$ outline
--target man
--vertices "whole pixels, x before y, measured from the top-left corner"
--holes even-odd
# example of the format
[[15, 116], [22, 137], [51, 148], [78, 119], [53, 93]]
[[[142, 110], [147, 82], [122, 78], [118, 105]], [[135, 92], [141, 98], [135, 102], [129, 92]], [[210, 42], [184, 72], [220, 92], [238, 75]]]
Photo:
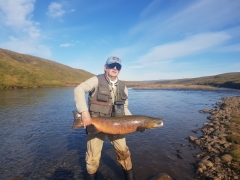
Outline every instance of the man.
[[[81, 113], [84, 126], [88, 135], [86, 158], [87, 179], [92, 180], [97, 179], [97, 171], [99, 166], [102, 148], [105, 136], [109, 136], [108, 137], [115, 149], [117, 156], [117, 160], [120, 164], [123, 170], [124, 174], [126, 180], [134, 180], [134, 176], [132, 168], [132, 164], [129, 150], [126, 144], [126, 140], [124, 135], [114, 135], [106, 134], [102, 132], [96, 134], [92, 133], [94, 128], [91, 124], [91, 116], [101, 116], [105, 117], [127, 115], [132, 115], [128, 108], [128, 91], [126, 86], [118, 78], [121, 68], [121, 60], [117, 57], [110, 56], [107, 60], [104, 66], [104, 73], [93, 77], [89, 79], [77, 86], [74, 90], [74, 97], [78, 111]], [[88, 101], [88, 105], [87, 107], [85, 96], [87, 92], [89, 93]]]

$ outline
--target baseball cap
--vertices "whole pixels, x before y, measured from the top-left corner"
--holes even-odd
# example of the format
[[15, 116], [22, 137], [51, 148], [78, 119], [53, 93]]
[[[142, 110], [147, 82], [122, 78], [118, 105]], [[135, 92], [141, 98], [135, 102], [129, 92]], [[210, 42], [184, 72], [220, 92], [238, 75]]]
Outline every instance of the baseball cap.
[[108, 64], [108, 65], [113, 63], [117, 63], [121, 65], [121, 61], [120, 58], [119, 58], [115, 56], [111, 56], [107, 59], [106, 64]]

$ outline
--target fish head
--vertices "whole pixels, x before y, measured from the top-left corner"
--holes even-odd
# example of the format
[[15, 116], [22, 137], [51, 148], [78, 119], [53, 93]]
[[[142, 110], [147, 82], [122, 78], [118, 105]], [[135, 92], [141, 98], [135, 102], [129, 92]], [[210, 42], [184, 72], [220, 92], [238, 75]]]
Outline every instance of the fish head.
[[79, 112], [75, 111], [73, 111], [74, 118], [74, 122], [72, 128], [73, 129], [77, 129], [83, 127], [83, 122], [81, 116], [81, 114]]
[[158, 128], [163, 126], [163, 120], [159, 118], [154, 118], [147, 120], [145, 123], [145, 125], [146, 123], [145, 128]]

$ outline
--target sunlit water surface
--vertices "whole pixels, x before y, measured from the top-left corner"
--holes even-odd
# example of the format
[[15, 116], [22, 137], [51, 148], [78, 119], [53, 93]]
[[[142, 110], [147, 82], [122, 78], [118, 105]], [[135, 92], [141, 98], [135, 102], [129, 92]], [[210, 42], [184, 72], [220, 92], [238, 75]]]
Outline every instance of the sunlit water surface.
[[[75, 103], [73, 97], [73, 88], [45, 88], [39, 89], [4, 90], [0, 92], [0, 179], [7, 180], [18, 180], [33, 179], [48, 180], [55, 179], [70, 180], [85, 179], [85, 166], [86, 136], [85, 129], [71, 130], [73, 119], [72, 110], [76, 110]], [[138, 132], [126, 135], [128, 145], [130, 149], [133, 163], [133, 167], [135, 174], [137, 180], [148, 180], [160, 173], [168, 173], [173, 179], [184, 180], [194, 178], [194, 172], [193, 164], [195, 161], [194, 155], [201, 151], [188, 141], [188, 135], [201, 136], [201, 132], [195, 134], [191, 130], [198, 130], [207, 119], [208, 115], [199, 113], [198, 110], [206, 108], [210, 109], [224, 97], [240, 95], [240, 91], [223, 89], [214, 91], [200, 90], [139, 90], [129, 89], [129, 108], [132, 114], [160, 117], [164, 120], [164, 127], [157, 129], [148, 130], [142, 133]], [[120, 166], [117, 162], [115, 152], [107, 137], [103, 148], [101, 162], [98, 175], [99, 179], [119, 180], [124, 179]], [[177, 156], [179, 150], [182, 158]]]

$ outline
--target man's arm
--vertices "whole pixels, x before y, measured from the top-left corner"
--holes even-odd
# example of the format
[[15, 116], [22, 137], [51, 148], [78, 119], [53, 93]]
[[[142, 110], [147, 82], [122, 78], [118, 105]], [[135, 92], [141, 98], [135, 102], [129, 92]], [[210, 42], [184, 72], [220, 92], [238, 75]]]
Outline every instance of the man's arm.
[[[128, 99], [125, 101], [124, 108], [125, 115], [132, 115], [129, 109], [128, 108]], [[128, 90], [126, 86], [125, 87], [124, 91], [127, 96], [128, 96]]]
[[98, 84], [98, 78], [95, 76], [78, 85], [74, 90], [74, 99], [76, 103], [76, 106], [79, 112], [80, 112], [82, 116], [82, 120], [83, 122], [84, 128], [89, 125], [91, 124], [91, 118], [89, 113], [88, 108], [86, 101], [85, 94], [88, 92], [93, 92], [97, 86]]

